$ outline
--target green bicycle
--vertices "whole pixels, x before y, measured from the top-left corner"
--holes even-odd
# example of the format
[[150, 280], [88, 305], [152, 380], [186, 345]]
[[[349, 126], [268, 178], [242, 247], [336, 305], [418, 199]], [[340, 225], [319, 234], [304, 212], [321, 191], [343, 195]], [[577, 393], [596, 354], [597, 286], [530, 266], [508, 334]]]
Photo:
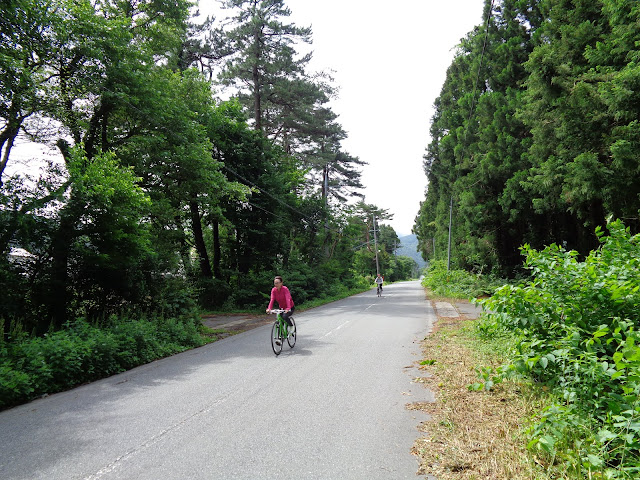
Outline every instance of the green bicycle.
[[296, 325], [292, 316], [288, 318], [292, 322], [292, 326], [289, 326], [281, 314], [287, 311], [283, 309], [274, 309], [270, 311], [277, 314], [277, 318], [272, 327], [271, 338], [271, 343], [273, 351], [277, 356], [281, 353], [285, 338], [291, 349], [293, 348], [296, 342], [297, 332]]

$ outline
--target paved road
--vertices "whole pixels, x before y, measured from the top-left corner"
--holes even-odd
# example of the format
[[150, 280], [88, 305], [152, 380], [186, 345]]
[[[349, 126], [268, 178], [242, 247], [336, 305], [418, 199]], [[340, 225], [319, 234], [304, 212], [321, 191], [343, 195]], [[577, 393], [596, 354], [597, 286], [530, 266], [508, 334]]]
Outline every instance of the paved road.
[[311, 479], [362, 480], [416, 478], [417, 461], [409, 452], [424, 414], [404, 408], [407, 403], [428, 400], [430, 393], [412, 379], [419, 375], [414, 365], [420, 358], [419, 341], [427, 334], [434, 316], [417, 281], [386, 286], [381, 299], [372, 291], [296, 315], [299, 333], [295, 349], [285, 346], [280, 357], [274, 357], [269, 343], [270, 327], [265, 326], [60, 394], [55, 395], [0, 413], [0, 479], [105, 479]]

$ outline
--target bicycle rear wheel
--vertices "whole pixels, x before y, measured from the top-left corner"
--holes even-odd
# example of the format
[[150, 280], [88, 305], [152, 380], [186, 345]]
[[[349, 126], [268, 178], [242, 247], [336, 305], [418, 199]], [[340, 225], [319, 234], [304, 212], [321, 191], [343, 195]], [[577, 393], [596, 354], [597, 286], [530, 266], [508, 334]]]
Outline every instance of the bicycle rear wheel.
[[296, 342], [297, 334], [297, 330], [295, 322], [292, 316], [288, 319], [292, 322], [292, 326], [289, 327], [289, 334], [287, 338], [287, 341], [290, 347], [293, 348]]
[[271, 339], [271, 343], [273, 351], [276, 355], [280, 354], [282, 350], [282, 339], [280, 335], [279, 321], [277, 319], [272, 326]]

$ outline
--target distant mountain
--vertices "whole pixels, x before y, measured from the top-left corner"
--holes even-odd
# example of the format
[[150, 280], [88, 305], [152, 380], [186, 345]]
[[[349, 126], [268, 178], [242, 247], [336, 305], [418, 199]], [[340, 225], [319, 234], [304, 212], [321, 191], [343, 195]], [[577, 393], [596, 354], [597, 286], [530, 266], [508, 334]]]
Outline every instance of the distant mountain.
[[396, 254], [400, 256], [407, 256], [414, 259], [418, 265], [420, 269], [424, 268], [426, 265], [426, 263], [417, 249], [418, 243], [417, 237], [414, 234], [405, 236], [399, 238], [400, 242], [400, 247], [396, 250]]

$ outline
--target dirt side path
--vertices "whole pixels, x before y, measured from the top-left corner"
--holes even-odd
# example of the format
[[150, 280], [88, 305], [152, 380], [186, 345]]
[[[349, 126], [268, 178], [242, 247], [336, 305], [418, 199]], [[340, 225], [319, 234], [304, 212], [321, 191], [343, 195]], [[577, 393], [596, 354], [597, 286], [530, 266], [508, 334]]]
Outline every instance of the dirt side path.
[[215, 330], [223, 330], [228, 332], [231, 334], [236, 334], [261, 326], [273, 323], [275, 317], [264, 314], [263, 315], [249, 314], [239, 314], [235, 315], [206, 315], [202, 317], [202, 324]]

